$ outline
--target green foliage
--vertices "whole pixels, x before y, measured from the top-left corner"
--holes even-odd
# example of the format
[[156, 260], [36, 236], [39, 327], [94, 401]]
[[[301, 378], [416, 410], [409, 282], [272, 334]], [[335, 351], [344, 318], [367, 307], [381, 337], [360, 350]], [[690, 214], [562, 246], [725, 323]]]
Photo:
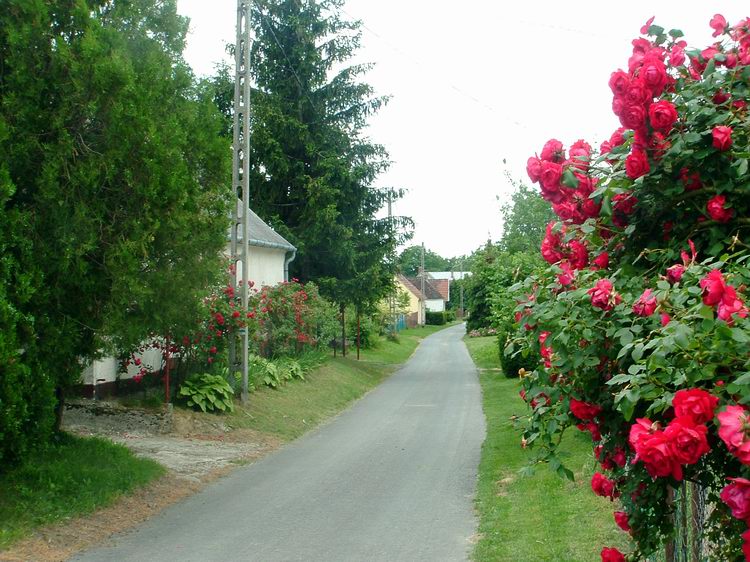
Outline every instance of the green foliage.
[[[255, 389], [265, 386], [276, 389], [286, 381], [290, 381], [294, 379], [305, 380], [305, 372], [317, 366], [319, 362], [315, 362], [305, 365], [299, 361], [288, 357], [272, 360], [256, 355], [251, 355], [249, 363], [249, 370], [250, 386]], [[235, 375], [239, 378], [239, 372]]]
[[446, 324], [446, 317], [445, 313], [441, 311], [439, 312], [427, 311], [425, 316], [426, 324], [430, 325], [434, 325], [438, 326]]
[[179, 389], [178, 395], [186, 401], [187, 406], [205, 412], [209, 411], [232, 412], [234, 408], [233, 399], [233, 389], [223, 376], [205, 373], [186, 380]]
[[44, 525], [68, 521], [74, 517], [91, 513], [95, 510], [109, 505], [118, 498], [165, 474], [166, 470], [159, 464], [149, 459], [137, 458], [126, 447], [101, 438], [81, 438], [59, 433], [56, 439], [46, 445], [37, 447], [21, 462], [0, 475], [0, 551], [10, 546], [12, 542], [30, 534], [36, 528]]
[[219, 252], [225, 243], [227, 224], [228, 141], [218, 136], [223, 124], [207, 91], [196, 81], [181, 57], [188, 22], [176, 13], [176, 1], [129, 0], [103, 3], [7, 1], [0, 12], [0, 242], [0, 360], [4, 366], [0, 391], [0, 457], [4, 463], [47, 437], [54, 423], [55, 387], [62, 398], [65, 388], [79, 381], [83, 365], [107, 348], [129, 349], [152, 333], [166, 334], [193, 315], [219, 265]]
[[[413, 245], [403, 250], [398, 258], [398, 268], [401, 273], [408, 277], [416, 277], [419, 273], [421, 262], [421, 257], [422, 247], [419, 245]], [[453, 267], [452, 260], [443, 257], [431, 250], [425, 249], [424, 257], [425, 271], [450, 271]]]
[[456, 312], [453, 310], [449, 310], [444, 312], [445, 319], [447, 323], [454, 322], [456, 319]]
[[521, 252], [532, 254], [538, 253], [545, 231], [546, 225], [555, 218], [554, 213], [547, 202], [542, 199], [536, 190], [521, 182], [516, 182], [508, 175], [508, 181], [516, 188], [511, 196], [511, 202], [502, 206], [501, 211], [503, 230], [499, 245], [502, 250], [511, 254]]
[[536, 368], [541, 358], [538, 353], [533, 347], [520, 345], [515, 341], [511, 339], [515, 332], [513, 324], [504, 324], [498, 331], [497, 340], [498, 354], [503, 371], [507, 378], [513, 378], [518, 377], [521, 369], [530, 372]]

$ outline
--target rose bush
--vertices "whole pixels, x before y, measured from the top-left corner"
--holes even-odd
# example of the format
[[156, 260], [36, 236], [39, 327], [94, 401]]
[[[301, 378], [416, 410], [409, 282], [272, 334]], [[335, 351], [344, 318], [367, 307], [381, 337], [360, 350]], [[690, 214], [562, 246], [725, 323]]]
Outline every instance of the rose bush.
[[622, 125], [596, 151], [580, 139], [568, 151], [559, 140], [547, 141], [539, 155], [530, 157], [526, 169], [560, 219], [549, 224], [540, 252], [550, 268], [517, 284], [517, 333], [506, 352], [531, 346], [543, 357], [534, 372], [523, 373], [523, 398], [532, 404], [522, 441], [561, 475], [573, 477], [556, 452], [563, 433], [572, 426], [589, 433], [602, 471], [591, 481], [594, 492], [616, 502], [616, 523], [633, 537], [633, 549], [626, 555], [610, 547], [602, 548], [602, 560], [641, 560], [662, 548], [674, 534], [674, 493], [685, 480], [700, 485], [714, 509], [708, 510], [703, 531], [715, 560], [747, 559], [750, 548], [750, 340], [746, 289], [750, 279], [748, 233], [750, 226], [749, 124], [747, 103], [750, 98], [750, 18], [731, 26], [718, 14], [709, 22], [719, 42], [701, 50], [689, 50], [679, 30], [666, 31], [649, 20], [636, 40], [626, 68], [611, 75], [612, 109]]

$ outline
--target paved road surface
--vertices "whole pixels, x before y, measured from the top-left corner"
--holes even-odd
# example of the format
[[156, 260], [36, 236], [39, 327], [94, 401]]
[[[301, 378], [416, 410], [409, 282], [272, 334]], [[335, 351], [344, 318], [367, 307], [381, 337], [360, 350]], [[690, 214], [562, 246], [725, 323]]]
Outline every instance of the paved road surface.
[[322, 561], [455, 561], [466, 560], [476, 528], [473, 506], [480, 447], [484, 437], [484, 421], [481, 409], [480, 390], [474, 366], [460, 338], [465, 328], [457, 325], [426, 338], [406, 366], [333, 421], [253, 465], [239, 469], [189, 499], [171, 507], [135, 531], [115, 538], [113, 545], [88, 551], [74, 561]]

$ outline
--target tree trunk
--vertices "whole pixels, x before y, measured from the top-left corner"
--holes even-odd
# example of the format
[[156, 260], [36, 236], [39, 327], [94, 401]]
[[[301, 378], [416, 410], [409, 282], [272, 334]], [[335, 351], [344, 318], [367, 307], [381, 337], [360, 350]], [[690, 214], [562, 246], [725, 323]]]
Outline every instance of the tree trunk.
[[165, 349], [164, 353], [165, 359], [165, 374], [164, 378], [165, 386], [165, 404], [169, 404], [170, 402], [170, 339], [168, 335], [165, 338]]
[[55, 408], [55, 431], [59, 432], [62, 430], [62, 426], [64, 411], [64, 405], [65, 395], [64, 390], [61, 386], [57, 386], [55, 390], [55, 394], [57, 401]]
[[357, 352], [357, 360], [360, 360], [360, 338], [361, 334], [360, 319], [360, 312], [361, 311], [357, 310], [357, 336], [356, 340]]
[[346, 357], [346, 339], [345, 316], [345, 305], [341, 304], [340, 306], [341, 316], [342, 341], [342, 357]]

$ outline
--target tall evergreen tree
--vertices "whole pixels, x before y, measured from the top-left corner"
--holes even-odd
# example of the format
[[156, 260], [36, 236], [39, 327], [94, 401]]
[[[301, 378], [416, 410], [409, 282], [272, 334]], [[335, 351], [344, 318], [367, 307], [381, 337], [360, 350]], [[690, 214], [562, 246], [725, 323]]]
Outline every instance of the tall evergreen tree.
[[[322, 293], [343, 305], [349, 303], [359, 305], [380, 299], [392, 283], [394, 262], [387, 259], [404, 239], [403, 227], [411, 226], [410, 220], [399, 217], [391, 221], [377, 216], [387, 202], [388, 191], [373, 189], [373, 181], [390, 165], [384, 147], [370, 141], [364, 134], [367, 118], [383, 106], [387, 98], [375, 96], [371, 86], [359, 80], [370, 65], [348, 65], [360, 42], [360, 22], [346, 21], [340, 14], [342, 0], [270, 0], [255, 4], [252, 22], [255, 34], [251, 66], [255, 83], [251, 145], [251, 206], [298, 248], [297, 259], [291, 264], [292, 276], [319, 284]], [[398, 190], [389, 190], [394, 200], [403, 194]]]

